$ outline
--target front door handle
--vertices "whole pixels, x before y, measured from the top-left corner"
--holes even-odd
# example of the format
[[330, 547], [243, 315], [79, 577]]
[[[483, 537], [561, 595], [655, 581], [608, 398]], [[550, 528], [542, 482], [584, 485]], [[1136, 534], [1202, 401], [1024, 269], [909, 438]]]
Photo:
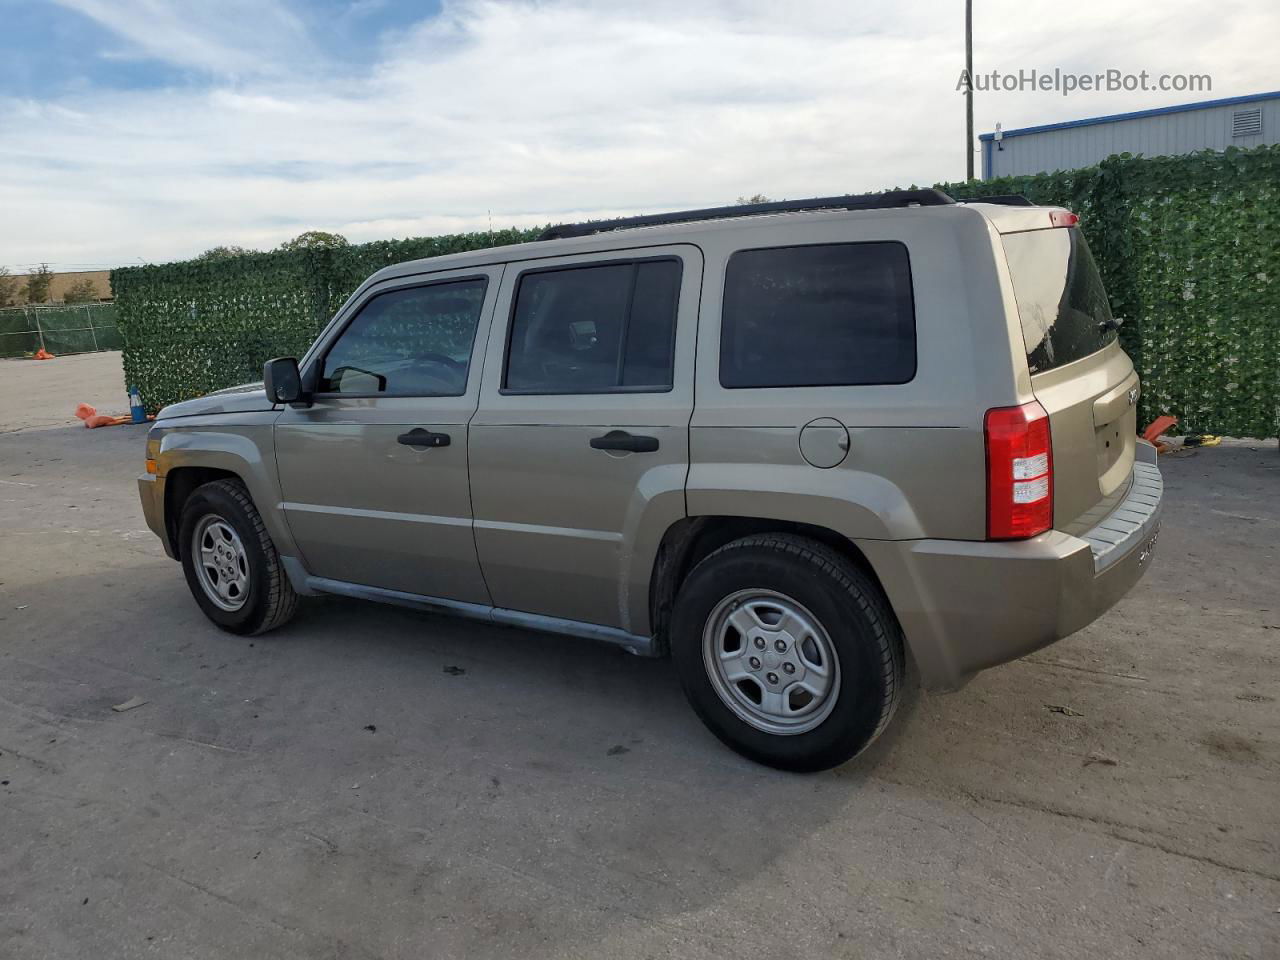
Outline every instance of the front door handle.
[[444, 447], [450, 445], [451, 439], [450, 434], [433, 432], [422, 428], [416, 428], [408, 432], [400, 435], [396, 438], [400, 444], [422, 448]]
[[623, 430], [612, 430], [604, 435], [590, 439], [590, 446], [595, 449], [635, 452], [653, 452], [659, 449], [659, 442], [656, 437], [639, 435], [633, 435]]

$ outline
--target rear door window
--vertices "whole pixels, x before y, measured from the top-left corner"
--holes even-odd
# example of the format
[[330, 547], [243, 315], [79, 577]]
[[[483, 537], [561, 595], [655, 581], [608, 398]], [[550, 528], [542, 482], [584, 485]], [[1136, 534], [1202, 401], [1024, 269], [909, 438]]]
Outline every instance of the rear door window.
[[1113, 317], [1100, 275], [1085, 238], [1077, 227], [1037, 230], [1003, 235], [1003, 243], [1016, 298], [1030, 372], [1036, 375], [1093, 354], [1115, 341], [1118, 336], [1112, 324]]
[[720, 383], [727, 388], [899, 384], [912, 380], [916, 367], [916, 333], [910, 270], [906, 247], [895, 241], [781, 247], [738, 251], [731, 256], [726, 271], [720, 354]]
[[503, 390], [531, 394], [570, 394], [665, 391], [672, 388], [675, 325], [682, 266], [678, 258], [648, 260], [628, 260], [528, 272], [520, 277], [512, 316]]

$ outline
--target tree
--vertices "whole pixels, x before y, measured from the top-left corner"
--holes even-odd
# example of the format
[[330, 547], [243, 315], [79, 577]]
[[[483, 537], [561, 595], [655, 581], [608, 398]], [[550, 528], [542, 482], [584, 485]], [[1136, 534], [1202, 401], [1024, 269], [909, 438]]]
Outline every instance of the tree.
[[281, 244], [278, 249], [282, 251], [292, 251], [304, 249], [329, 249], [349, 246], [347, 239], [339, 234], [315, 230], [311, 230], [301, 233], [296, 237]]
[[15, 304], [19, 288], [19, 279], [12, 275], [6, 267], [0, 265], [0, 308], [9, 307]]
[[63, 295], [63, 301], [68, 304], [74, 304], [95, 302], [99, 299], [93, 282], [88, 278], [82, 278], [69, 286]]
[[739, 196], [736, 202], [737, 205], [745, 205], [766, 203], [773, 202], [770, 198], [758, 192], [750, 197]]
[[24, 290], [26, 301], [30, 303], [45, 303], [49, 298], [49, 291], [53, 275], [47, 264], [42, 264], [38, 268], [29, 272]]
[[220, 261], [257, 252], [243, 247], [232, 245], [220, 245], [207, 250], [194, 259], [198, 261]]

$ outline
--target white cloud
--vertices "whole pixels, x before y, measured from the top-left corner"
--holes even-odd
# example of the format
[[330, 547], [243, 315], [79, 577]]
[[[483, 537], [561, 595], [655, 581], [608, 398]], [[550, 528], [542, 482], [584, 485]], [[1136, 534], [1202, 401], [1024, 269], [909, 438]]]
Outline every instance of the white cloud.
[[[267, 248], [307, 228], [337, 229], [356, 240], [460, 230], [494, 227], [733, 201], [740, 194], [800, 197], [959, 178], [963, 173], [963, 104], [954, 87], [962, 61], [962, 10], [957, 4], [914, 0], [904, 3], [653, 2], [632, 5], [549, 0], [536, 3], [456, 0], [437, 17], [388, 39], [364, 75], [323, 68], [296, 17], [278, 4], [237, 0], [190, 9], [148, 0], [68, 0], [149, 55], [209, 71], [213, 85], [130, 93], [104, 92], [18, 106], [37, 116], [39, 134], [0, 145], [0, 263], [130, 262], [184, 258], [220, 242]], [[1170, 0], [1160, 8], [1081, 0], [1070, 8], [991, 0], [982, 4], [975, 23], [977, 67], [1149, 70], [1214, 74], [1213, 97], [1260, 91], [1273, 86], [1270, 50], [1280, 15], [1240, 0], [1224, 0], [1210, 9], [1189, 0]], [[977, 98], [978, 129], [1018, 126], [1197, 99], [1178, 95], [1002, 93]]]
[[278, 76], [286, 73], [290, 65], [302, 63], [314, 54], [304, 23], [284, 5], [274, 0], [197, 0], [193, 2], [173, 2], [169, 0], [55, 0], [61, 5], [91, 18], [129, 44], [125, 51], [113, 50], [109, 55], [117, 59], [132, 56], [158, 60], [184, 68], [231, 76]]

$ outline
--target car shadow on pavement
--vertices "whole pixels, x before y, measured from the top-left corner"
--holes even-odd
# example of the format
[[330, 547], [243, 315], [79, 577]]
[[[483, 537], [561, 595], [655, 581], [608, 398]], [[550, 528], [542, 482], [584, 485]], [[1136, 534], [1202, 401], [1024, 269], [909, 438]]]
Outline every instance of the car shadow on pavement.
[[[343, 883], [372, 886], [371, 903], [438, 899], [441, 913], [466, 913], [451, 890], [503, 887], [501, 924], [525, 924], [546, 911], [546, 897], [590, 904], [628, 924], [638, 922], [622, 905], [641, 897], [646, 918], [697, 911], [769, 871], [774, 860], [839, 815], [860, 775], [802, 777], [769, 770], [738, 757], [707, 733], [685, 702], [669, 661], [642, 659], [591, 641], [468, 622], [340, 598], [308, 599], [294, 623], [269, 635], [239, 638], [209, 625], [189, 596], [177, 564], [149, 561], [122, 590], [115, 607], [92, 618], [50, 605], [53, 598], [81, 595], [93, 578], [66, 577], [42, 583], [29, 601], [49, 610], [0, 684], [0, 694], [52, 738], [76, 737], [40, 774], [77, 806], [128, 790], [138, 805], [116, 811], [117, 828], [84, 857], [136, 855], [216, 891], [244, 880], [250, 854], [269, 847], [282, 866], [275, 889], [255, 894], [291, 924], [338, 933], [350, 907], [331, 899]], [[248, 852], [244, 863], [192, 858], [199, 843]], [[309, 884], [315, 893], [305, 910], [276, 900]], [[450, 870], [457, 888], [423, 892], [439, 869]], [[484, 950], [474, 931], [461, 935], [459, 950]], [[110, 709], [135, 696], [147, 703], [123, 714]], [[31, 810], [22, 822], [35, 830], [44, 815]], [[562, 938], [546, 955], [566, 950]]]
[[[991, 672], [954, 697], [910, 696], [886, 737], [855, 762], [824, 774], [796, 777], [740, 759], [706, 732], [685, 703], [671, 666], [584, 640], [475, 623], [338, 598], [308, 600], [288, 627], [261, 637], [230, 636], [207, 622], [189, 595], [179, 566], [150, 552], [130, 554], [107, 584], [99, 573], [43, 578], [24, 589], [23, 611], [4, 610], [5, 657], [0, 686], [5, 750], [22, 765], [6, 796], [22, 852], [50, 833], [67, 838], [47, 862], [46, 887], [75, 863], [117, 874], [121, 899], [166, 903], [208, 953], [249, 950], [221, 909], [254, 918], [247, 928], [277, 955], [316, 955], [338, 943], [389, 956], [403, 942], [432, 943], [440, 955], [490, 955], [517, 936], [522, 957], [603, 955], [606, 944], [641, 940], [666, 927], [705, 954], [746, 949], [728, 934], [702, 935], [696, 918], [776, 894], [778, 882], [802, 887], [833, 925], [852, 923], [842, 911], [882, 896], [917, 896], [918, 868], [950, 845], [957, 882], [928, 887], [930, 903], [964, 910], [969, 891], [993, 883], [1068, 893], [1074, 873], [1057, 880], [1053, 838], [1071, 838], [1073, 856], [1100, 856], [1120, 834], [1143, 850], [1182, 850], [1256, 870], [1266, 859], [1248, 819], [1226, 853], [1168, 784], [1169, 757], [1105, 748], [1127, 759], [1121, 768], [1090, 762], [1092, 730], [1136, 726], [1133, 710], [1097, 682], [1028, 662]], [[1054, 651], [1064, 662], [1128, 623], [1122, 614]], [[1085, 718], [1051, 713], [1042, 704], [1069, 701]], [[121, 714], [110, 709], [135, 697], [148, 702]], [[846, 887], [857, 863], [859, 890]], [[1187, 795], [1202, 799], [1205, 780]]]

